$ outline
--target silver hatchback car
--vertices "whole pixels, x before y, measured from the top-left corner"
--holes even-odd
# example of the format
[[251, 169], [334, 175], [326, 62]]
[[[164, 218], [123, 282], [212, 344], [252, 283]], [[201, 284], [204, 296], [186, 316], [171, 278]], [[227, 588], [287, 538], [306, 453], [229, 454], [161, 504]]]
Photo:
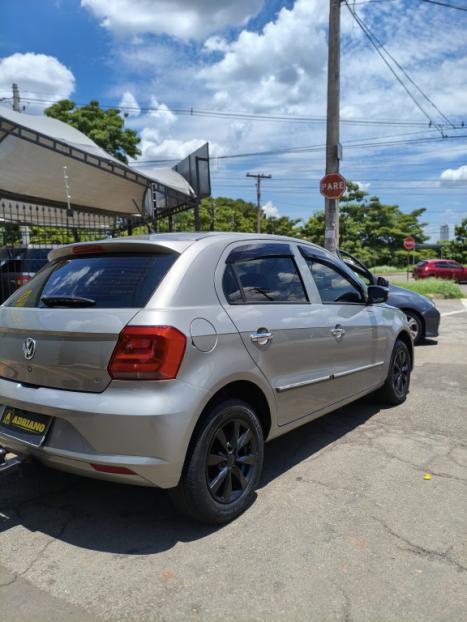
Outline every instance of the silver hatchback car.
[[28, 455], [49, 466], [87, 476], [170, 489], [177, 504], [194, 517], [215, 524], [233, 519], [250, 504], [261, 477], [264, 442], [376, 390], [389, 404], [399, 404], [407, 397], [414, 350], [404, 314], [385, 304], [387, 289], [377, 286], [366, 287], [342, 261], [318, 246], [287, 237], [232, 233], [160, 234], [75, 244], [51, 251], [48, 264], [0, 307], [0, 445], [22, 457]]

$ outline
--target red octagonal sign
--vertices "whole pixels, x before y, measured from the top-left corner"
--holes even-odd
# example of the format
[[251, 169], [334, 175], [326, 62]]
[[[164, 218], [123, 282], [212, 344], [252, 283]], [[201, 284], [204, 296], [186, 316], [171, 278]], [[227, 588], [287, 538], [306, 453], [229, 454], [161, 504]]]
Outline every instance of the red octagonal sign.
[[322, 195], [329, 199], [338, 199], [345, 193], [346, 189], [346, 181], [344, 177], [338, 173], [331, 173], [326, 175], [321, 179], [320, 184], [320, 191]]
[[415, 239], [411, 236], [409, 236], [404, 239], [403, 244], [406, 250], [412, 250], [415, 248], [416, 244]]

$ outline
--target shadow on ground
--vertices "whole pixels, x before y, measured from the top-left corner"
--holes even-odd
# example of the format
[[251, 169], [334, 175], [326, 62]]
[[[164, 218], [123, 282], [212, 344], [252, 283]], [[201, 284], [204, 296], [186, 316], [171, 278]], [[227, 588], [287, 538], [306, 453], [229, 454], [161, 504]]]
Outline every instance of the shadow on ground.
[[417, 349], [419, 347], [433, 346], [437, 346], [438, 345], [438, 341], [434, 339], [430, 339], [426, 338], [416, 345]]
[[[82, 478], [51, 470], [31, 463], [24, 465], [19, 472], [8, 474], [0, 479], [0, 533], [19, 525], [32, 532], [41, 532], [77, 547], [123, 555], [139, 555], [152, 554], [170, 549], [179, 541], [187, 542], [206, 537], [221, 528], [202, 525], [179, 514], [173, 507], [165, 491], [142, 487], [129, 486]], [[337, 441], [380, 411], [381, 405], [367, 400], [360, 400], [268, 443], [266, 447], [264, 470], [261, 487], [267, 486], [276, 478], [325, 447]]]

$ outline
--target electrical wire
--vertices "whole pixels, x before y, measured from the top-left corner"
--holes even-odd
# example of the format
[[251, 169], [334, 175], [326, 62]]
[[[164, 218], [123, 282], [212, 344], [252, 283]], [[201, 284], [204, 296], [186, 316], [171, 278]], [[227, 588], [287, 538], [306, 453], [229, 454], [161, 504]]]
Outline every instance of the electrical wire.
[[404, 68], [385, 47], [375, 34], [371, 32], [367, 25], [366, 27], [380, 47], [395, 64], [404, 75], [409, 82], [413, 85], [424, 98], [436, 111], [452, 128], [454, 125], [450, 120], [439, 108], [428, 96], [415, 82]]
[[449, 3], [441, 2], [437, 0], [421, 0], [419, 1], [423, 2], [440, 6], [444, 7], [461, 11], [467, 12], [467, 7], [463, 7], [456, 5], [451, 4]]
[[[274, 155], [292, 155], [325, 150], [326, 145], [316, 145], [316, 146], [270, 150], [268, 151], [262, 151], [214, 156], [211, 157], [212, 160], [219, 160], [236, 159], [262, 156], [266, 157]], [[440, 142], [454, 139], [467, 138], [466, 134], [452, 136], [430, 137], [408, 140], [398, 140], [374, 142], [353, 143], [349, 143], [342, 145], [347, 149], [387, 146], [421, 144], [432, 142]], [[166, 158], [164, 159], [143, 160], [132, 162], [131, 165], [138, 167], [141, 165], [167, 163], [179, 161], [179, 158]]]
[[[276, 115], [272, 114], [250, 113], [237, 111], [222, 111], [198, 109], [192, 107], [188, 108], [167, 107], [150, 107], [152, 106], [143, 107], [121, 106], [117, 104], [99, 104], [102, 109], [114, 109], [125, 112], [141, 112], [145, 113], [156, 112], [170, 114], [174, 113], [184, 116], [200, 117], [229, 118], [248, 121], [287, 122], [303, 123], [307, 124], [312, 123], [317, 123], [322, 124], [326, 123], [326, 117], [314, 116], [304, 116], [281, 114]], [[373, 120], [369, 119], [349, 118], [343, 118], [339, 119], [342, 124], [369, 126], [395, 126], [418, 127], [427, 127], [426, 122], [385, 119], [377, 119]], [[21, 98], [25, 103], [55, 104], [58, 100], [52, 100], [28, 97]], [[464, 123], [454, 124], [449, 121], [449, 127], [452, 129], [460, 129], [464, 127]], [[82, 103], [75, 104], [81, 106], [89, 105]], [[440, 128], [445, 126], [439, 124]]]
[[[400, 77], [387, 59], [381, 51], [382, 48], [388, 56], [392, 58], [384, 47], [379, 41], [368, 27], [358, 15], [350, 6], [347, 0], [345, 0], [345, 4], [350, 13], [359, 26], [374, 48], [383, 61], [387, 66], [393, 75], [409, 96], [417, 107], [429, 121], [430, 125], [436, 126], [442, 137], [444, 133], [441, 126], [434, 121], [421, 105], [402, 79]], [[419, 87], [416, 88], [420, 91]]]

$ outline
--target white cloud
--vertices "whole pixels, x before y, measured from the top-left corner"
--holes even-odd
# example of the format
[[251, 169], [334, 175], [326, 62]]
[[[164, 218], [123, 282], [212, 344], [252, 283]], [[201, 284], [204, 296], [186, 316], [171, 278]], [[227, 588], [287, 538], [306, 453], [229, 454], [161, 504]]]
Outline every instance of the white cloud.
[[275, 206], [273, 204], [271, 200], [269, 200], [266, 204], [262, 206], [262, 208], [263, 212], [266, 217], [273, 217], [277, 218], [280, 216], [279, 211], [279, 209]]
[[152, 96], [150, 100], [150, 106], [153, 110], [150, 111], [150, 117], [155, 120], [159, 127], [169, 127], [175, 122], [177, 118], [175, 114], [169, 109], [167, 105], [159, 102], [156, 97]]
[[452, 168], [447, 169], [441, 173], [440, 178], [443, 181], [467, 181], [467, 165], [463, 165], [456, 169], [450, 169]]
[[[141, 142], [139, 146], [142, 152], [141, 160], [180, 160], [186, 157], [188, 154], [202, 146], [207, 141], [204, 139], [193, 139], [185, 141], [171, 138], [160, 139], [159, 131], [149, 128], [144, 128], [141, 132]], [[216, 143], [210, 142], [210, 153], [213, 158], [223, 154], [223, 149]], [[159, 165], [164, 167], [164, 164]]]
[[264, 0], [194, 0], [81, 0], [81, 6], [87, 8], [101, 21], [101, 25], [119, 36], [128, 36], [147, 33], [158, 34], [164, 34], [182, 39], [202, 39], [210, 34], [231, 26], [241, 26], [246, 24], [250, 18], [257, 14]]
[[316, 101], [317, 90], [321, 94], [322, 88], [317, 88], [316, 79], [324, 83], [323, 69], [326, 57], [326, 41], [323, 26], [326, 20], [327, 10], [324, 4], [307, 0], [297, 0], [292, 9], [282, 8], [275, 21], [267, 23], [262, 32], [242, 31], [236, 40], [229, 43], [219, 38], [211, 38], [206, 42], [205, 49], [224, 52], [222, 59], [201, 69], [199, 76], [214, 93], [215, 102], [220, 106], [235, 100], [235, 107], [244, 106], [254, 110], [271, 109], [278, 110]]
[[358, 186], [359, 190], [366, 192], [368, 191], [371, 185], [371, 183], [367, 182], [368, 183], [357, 181], [353, 182]]
[[125, 91], [122, 96], [118, 107], [123, 109], [123, 113], [130, 117], [136, 117], [140, 115], [141, 110], [139, 105], [133, 93], [129, 91]]
[[[73, 73], [55, 57], [27, 52], [29, 53], [16, 53], [8, 57], [0, 59], [0, 96], [10, 96], [12, 83], [17, 83], [27, 112], [34, 112], [49, 106], [51, 102], [69, 97], [75, 89], [75, 79]], [[46, 101], [27, 102], [28, 98], [34, 100], [48, 100]]]
[[213, 52], [227, 52], [229, 49], [229, 45], [225, 38], [215, 35], [206, 40], [203, 47], [203, 51], [208, 53]]

